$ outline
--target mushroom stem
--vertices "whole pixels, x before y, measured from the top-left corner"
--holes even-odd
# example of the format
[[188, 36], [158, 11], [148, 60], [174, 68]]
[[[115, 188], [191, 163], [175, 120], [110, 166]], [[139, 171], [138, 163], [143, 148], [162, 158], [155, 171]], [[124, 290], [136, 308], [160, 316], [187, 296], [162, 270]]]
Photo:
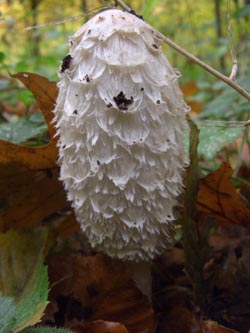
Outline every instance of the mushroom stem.
[[152, 286], [151, 266], [151, 262], [146, 261], [136, 262], [135, 262], [130, 261], [126, 263], [130, 272], [131, 276], [139, 290], [145, 295], [146, 295], [149, 301], [151, 302]]

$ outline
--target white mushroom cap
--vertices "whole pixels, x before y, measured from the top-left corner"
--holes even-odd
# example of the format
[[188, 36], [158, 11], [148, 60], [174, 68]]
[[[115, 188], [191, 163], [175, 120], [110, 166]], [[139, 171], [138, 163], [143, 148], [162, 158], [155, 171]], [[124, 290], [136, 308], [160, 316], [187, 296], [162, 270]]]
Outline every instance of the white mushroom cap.
[[78, 221], [93, 247], [112, 257], [128, 260], [149, 260], [162, 253], [171, 240], [170, 231], [175, 219], [174, 209], [178, 204], [178, 196], [182, 190], [183, 171], [186, 160], [183, 141], [186, 124], [185, 117], [187, 108], [177, 82], [178, 74], [170, 65], [161, 49], [160, 43], [153, 29], [142, 20], [129, 13], [116, 9], [103, 12], [95, 16], [80, 28], [73, 37], [71, 43], [70, 56], [65, 58], [60, 73], [59, 94], [54, 112], [58, 130], [61, 171], [61, 176]]

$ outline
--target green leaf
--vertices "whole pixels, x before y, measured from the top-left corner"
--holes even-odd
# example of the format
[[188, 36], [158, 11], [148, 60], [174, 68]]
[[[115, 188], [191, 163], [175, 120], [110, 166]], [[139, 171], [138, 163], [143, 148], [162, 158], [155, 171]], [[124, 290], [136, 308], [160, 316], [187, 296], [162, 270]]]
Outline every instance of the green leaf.
[[44, 310], [47, 304], [48, 294], [48, 276], [47, 269], [43, 265], [41, 261], [34, 273], [29, 280], [22, 294], [16, 299], [13, 297], [0, 297], [0, 332], [3, 333], [18, 332], [24, 328], [36, 324], [41, 319]]
[[4, 140], [19, 144], [36, 137], [44, 135], [48, 130], [47, 126], [40, 112], [38, 117], [37, 114], [33, 114], [33, 115], [24, 119], [18, 120], [13, 122], [0, 124], [0, 137]]
[[[198, 119], [203, 119], [232, 120], [241, 120], [245, 118], [249, 111], [249, 103], [237, 92], [233, 90], [223, 82], [220, 81], [214, 84], [213, 89], [217, 96], [210, 101], [210, 102], [206, 104], [203, 112], [199, 114]], [[249, 91], [250, 81], [250, 77], [241, 78], [237, 83], [245, 89]]]
[[[207, 160], [213, 160], [217, 153], [223, 149], [227, 144], [232, 144], [235, 140], [241, 136], [244, 128], [241, 123], [239, 126], [236, 121], [234, 127], [232, 127], [232, 123], [225, 121], [209, 121], [209, 124], [202, 121], [194, 121], [198, 127], [200, 132], [199, 137], [199, 142], [198, 153], [203, 156]], [[188, 151], [189, 145], [188, 132], [185, 138], [185, 150]]]
[[17, 96], [18, 100], [22, 101], [26, 106], [27, 106], [31, 105], [34, 101], [34, 98], [31, 92], [32, 91], [26, 90], [21, 90], [18, 94]]
[[23, 293], [21, 294], [16, 303], [16, 316], [17, 322], [15, 326], [14, 332], [18, 332], [24, 328], [35, 324], [40, 321], [47, 303], [49, 287], [48, 284], [48, 275], [47, 268], [43, 266], [41, 261], [36, 270], [35, 270], [33, 275], [28, 282]]
[[213, 127], [210, 125], [206, 127], [200, 127], [200, 142], [198, 150], [199, 154], [203, 155], [206, 160], [213, 160], [216, 154], [228, 143], [233, 143], [242, 133], [242, 127], [226, 127], [226, 123], [224, 127], [216, 127], [216, 125]]
[[239, 19], [240, 18], [246, 17], [246, 19], [249, 15], [250, 17], [250, 4], [245, 4], [244, 7], [242, 7], [235, 11], [234, 16]]
[[149, 19], [150, 15], [156, 6], [161, 3], [161, 0], [148, 0], [142, 13], [142, 15], [144, 19], [145, 20]]
[[11, 297], [4, 297], [0, 296], [0, 332], [3, 333], [7, 333], [11, 332], [14, 326], [16, 321], [15, 316], [16, 307], [14, 303], [14, 299]]
[[47, 241], [48, 230], [44, 228], [40, 228], [30, 231], [23, 231], [11, 230], [6, 233], [0, 234], [0, 291], [3, 296], [11, 296], [15, 305], [15, 323], [12, 331], [17, 332], [26, 327], [36, 324], [40, 319], [47, 304], [48, 292], [48, 277], [47, 270], [43, 265], [44, 254]]
[[3, 62], [5, 58], [5, 54], [2, 52], [0, 52], [0, 62]]

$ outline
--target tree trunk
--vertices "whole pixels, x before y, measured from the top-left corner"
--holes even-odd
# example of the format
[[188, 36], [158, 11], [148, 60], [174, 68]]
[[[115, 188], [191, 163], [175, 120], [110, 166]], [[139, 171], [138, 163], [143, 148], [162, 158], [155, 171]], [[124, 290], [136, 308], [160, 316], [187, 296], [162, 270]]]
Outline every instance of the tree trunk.
[[[31, 39], [31, 50], [32, 56], [37, 57], [40, 55], [40, 45], [41, 37], [39, 31], [36, 29], [32, 29]], [[40, 0], [30, 0], [30, 6], [32, 13], [32, 26], [37, 26], [38, 24], [38, 7], [40, 3]]]
[[[222, 29], [221, 12], [221, 0], [215, 0], [215, 13], [216, 23], [217, 41], [218, 46], [219, 44], [221, 39], [223, 35], [222, 33]], [[220, 59], [220, 65], [222, 70], [225, 70], [225, 60], [224, 56], [221, 56]]]

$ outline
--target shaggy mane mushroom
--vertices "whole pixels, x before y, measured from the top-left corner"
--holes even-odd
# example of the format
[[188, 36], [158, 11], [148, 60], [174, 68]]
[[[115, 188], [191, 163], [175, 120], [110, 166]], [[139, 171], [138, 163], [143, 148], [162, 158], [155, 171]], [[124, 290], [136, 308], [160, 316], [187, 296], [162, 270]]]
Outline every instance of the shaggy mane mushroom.
[[[161, 48], [160, 42], [150, 26], [134, 15], [115, 9], [102, 12], [91, 19], [78, 30], [72, 38], [69, 55], [65, 57], [60, 71], [59, 92], [54, 112], [59, 140], [59, 149], [61, 169], [60, 174], [77, 219], [93, 248], [111, 257], [129, 262], [145, 274], [149, 262], [163, 252], [172, 240], [171, 232], [175, 219], [175, 209], [179, 204], [178, 197], [183, 187], [183, 172], [186, 161], [183, 142], [186, 123], [185, 117], [187, 108], [177, 82], [179, 75], [170, 65]], [[135, 274], [138, 284], [144, 284], [142, 275]]]

